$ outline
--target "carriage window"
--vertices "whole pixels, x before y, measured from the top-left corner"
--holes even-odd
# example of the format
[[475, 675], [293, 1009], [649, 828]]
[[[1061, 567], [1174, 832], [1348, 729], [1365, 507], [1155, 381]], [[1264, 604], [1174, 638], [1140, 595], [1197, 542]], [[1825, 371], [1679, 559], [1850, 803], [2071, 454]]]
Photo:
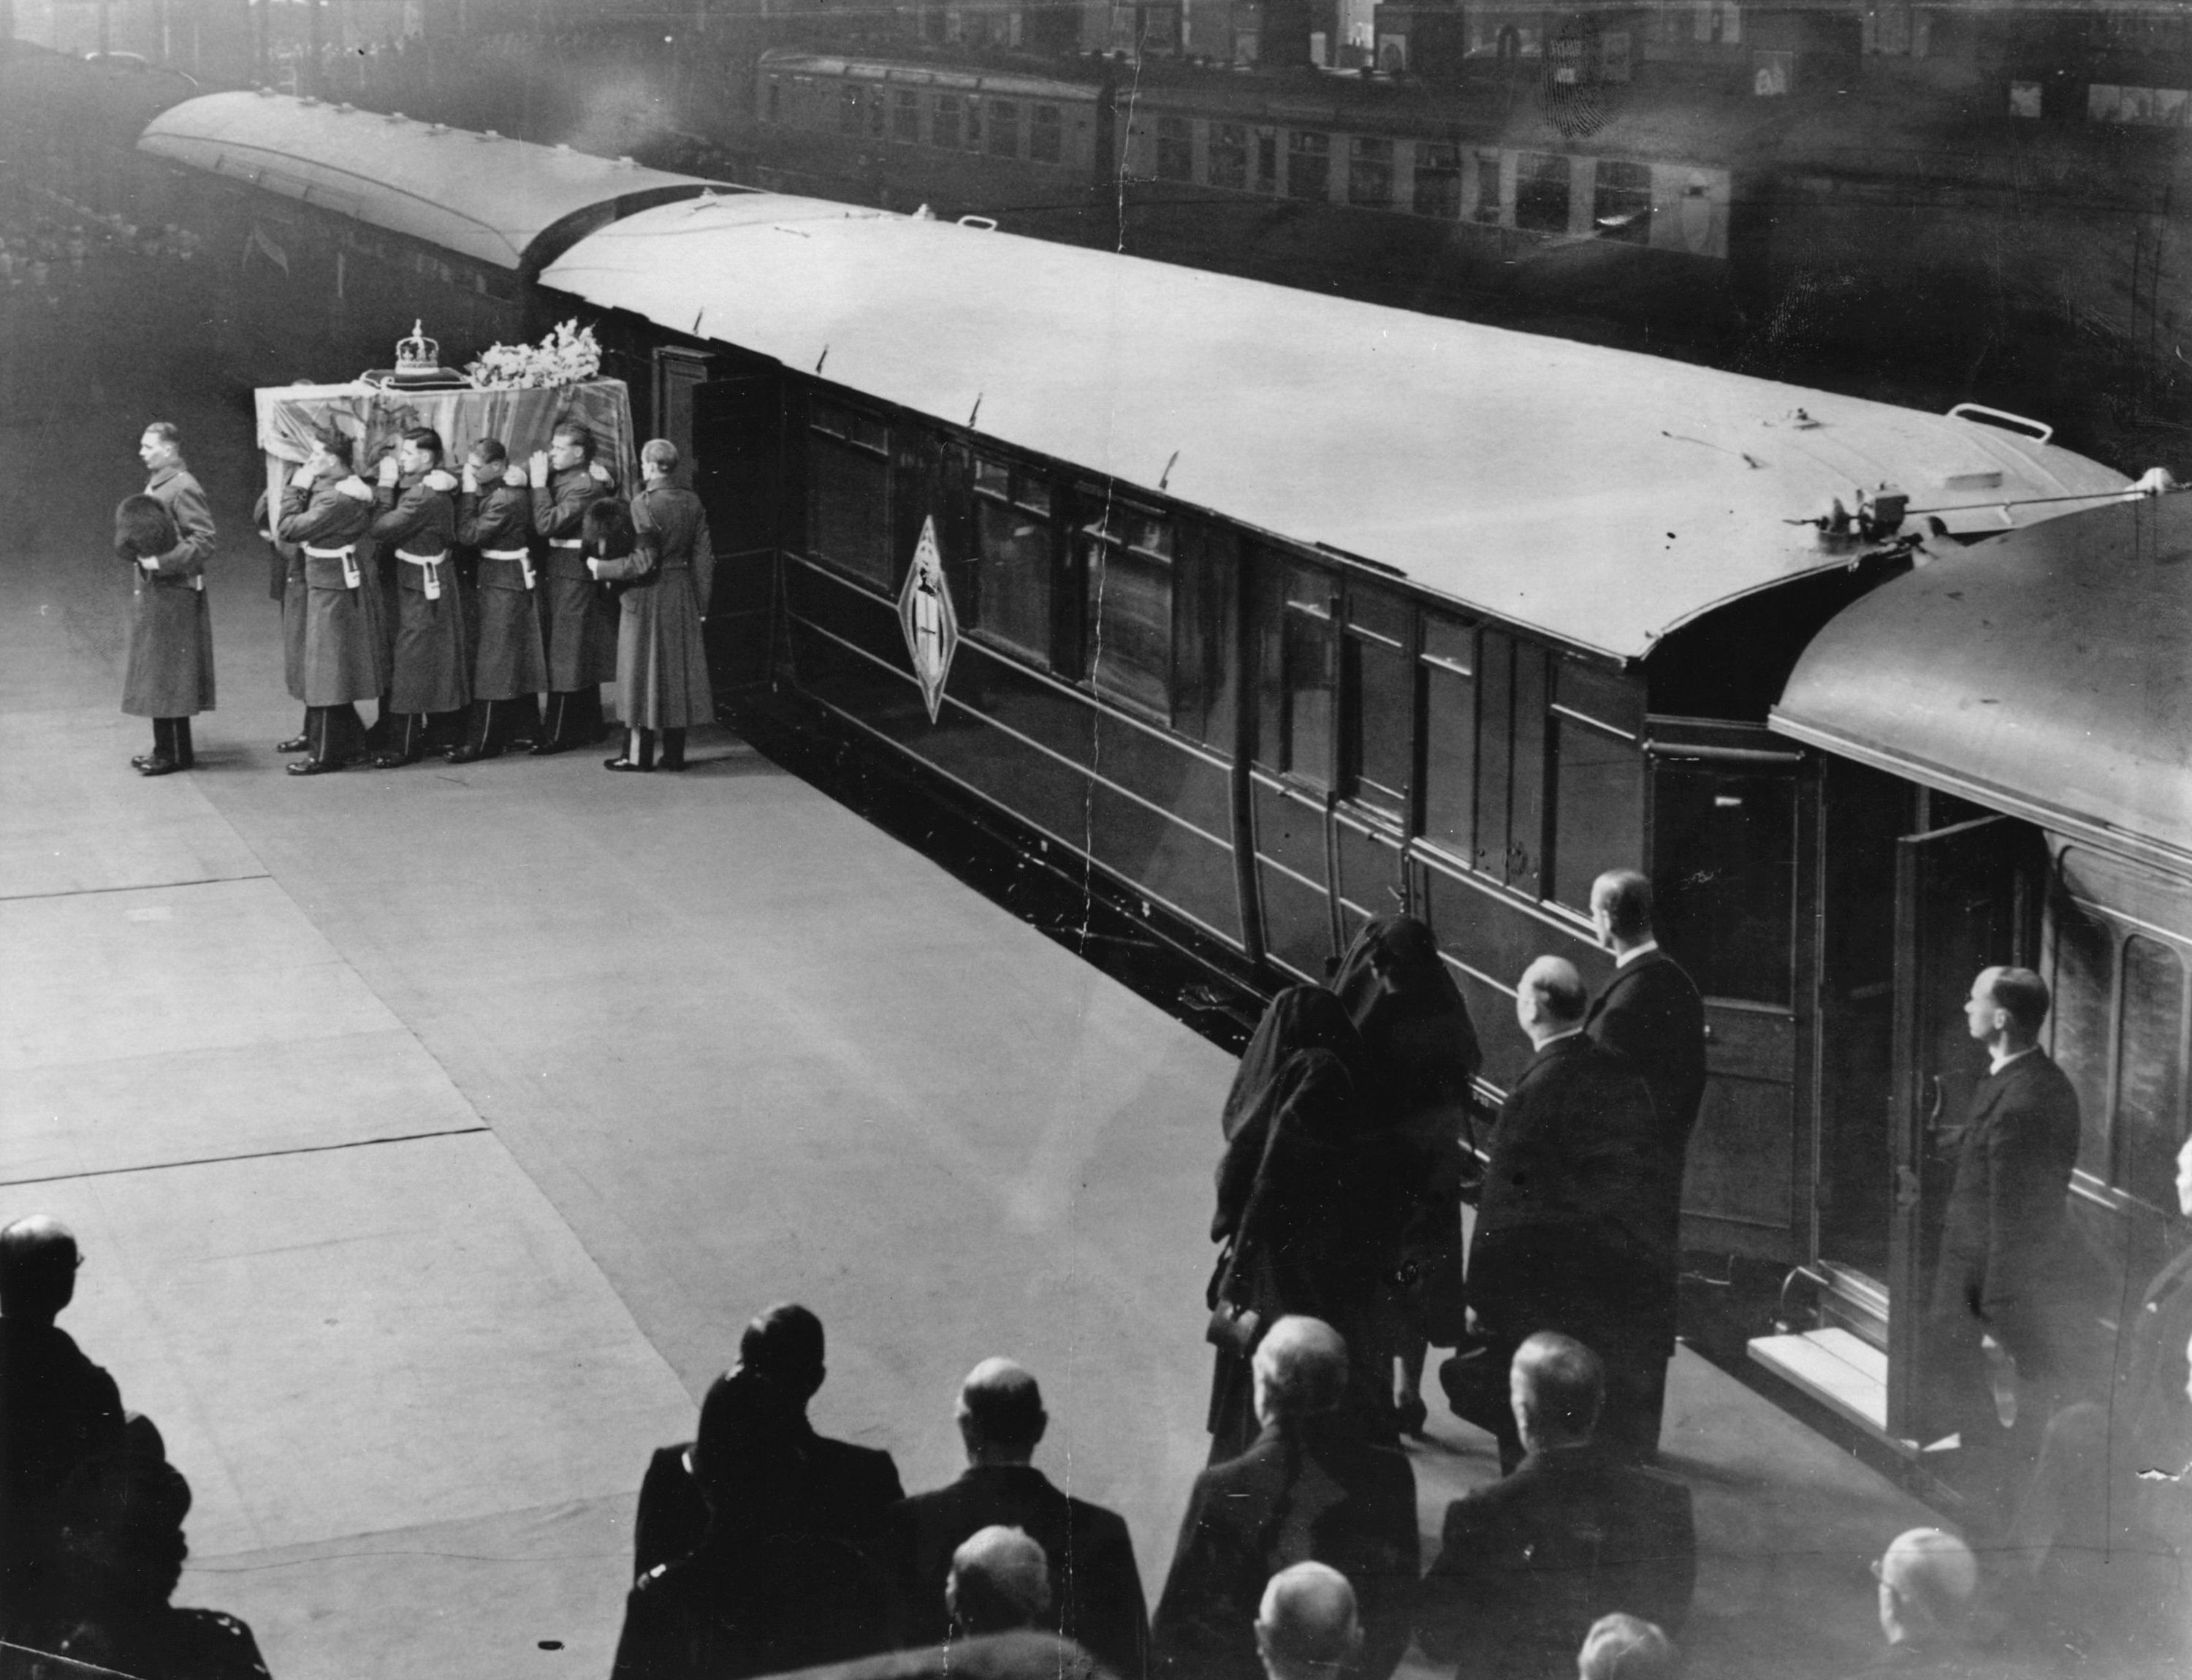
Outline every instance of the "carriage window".
[[1569, 223], [1570, 162], [1566, 156], [1525, 152], [1519, 155], [1515, 203], [1515, 225], [1519, 228], [1541, 231], [1566, 231]]
[[831, 404], [816, 403], [810, 425], [809, 529], [816, 557], [882, 590], [889, 591], [894, 582], [890, 550], [887, 428], [877, 420]]
[[1086, 586], [1084, 675], [1098, 692], [1170, 723], [1173, 532], [1170, 523], [1132, 507], [1113, 504], [1082, 530]]
[[1587, 913], [1592, 882], [1606, 870], [1640, 867], [1643, 854], [1644, 785], [1643, 762], [1637, 740], [1556, 709], [1554, 718], [1556, 759], [1552, 896], [1561, 903]]
[[1413, 673], [1405, 652], [1406, 613], [1397, 602], [1350, 589], [1348, 630], [1344, 649], [1345, 757], [1348, 791], [1354, 798], [1397, 818], [1405, 814], [1413, 758]]
[[1476, 702], [1476, 635], [1473, 626], [1425, 615], [1422, 664], [1426, 688], [1424, 837], [1464, 861], [1473, 849], [1477, 721]]
[[982, 150], [983, 126], [982, 101], [978, 98], [970, 96], [966, 100], [964, 108], [964, 147], [971, 151]]
[[905, 142], [917, 143], [920, 138], [920, 100], [918, 93], [910, 89], [895, 91], [893, 117], [894, 139]]
[[1358, 136], [1350, 141], [1348, 202], [1364, 208], [1390, 209], [1393, 202], [1394, 146], [1391, 140]]
[[1330, 160], [1330, 137], [1325, 134], [1293, 129], [1288, 134], [1287, 193], [1293, 198], [1322, 202], [1329, 197]]
[[1031, 107], [1029, 151], [1030, 160], [1041, 163], [1058, 163], [1062, 161], [1062, 115], [1059, 106], [1037, 105]]
[[1017, 157], [1019, 151], [1019, 112], [1018, 104], [1010, 101], [993, 100], [990, 106], [990, 122], [988, 150], [992, 155]]
[[1333, 581], [1325, 573], [1290, 569], [1286, 574], [1282, 633], [1282, 708], [1279, 769], [1323, 787], [1331, 780], [1338, 671], [1333, 617]]
[[1653, 206], [1651, 169], [1648, 165], [1612, 160], [1600, 160], [1596, 165], [1593, 221], [1599, 237], [1648, 244]]
[[1787, 1007], [1790, 1003], [1795, 850], [1795, 789], [1792, 779], [1675, 760], [1663, 763], [1655, 780], [1654, 855], [1667, 865], [1657, 870], [1660, 894], [1655, 923], [1663, 943], [1690, 971], [1705, 996]]
[[781, 96], [781, 83], [779, 78], [773, 77], [769, 79], [768, 89], [766, 121], [775, 122], [780, 120]]
[[943, 94], [937, 97], [931, 128], [931, 143], [938, 147], [957, 148], [961, 142], [961, 100], [958, 95]]
[[1503, 165], [1500, 153], [1496, 151], [1480, 150], [1476, 155], [1476, 197], [1475, 201], [1474, 217], [1478, 223], [1496, 225], [1503, 221], [1504, 214], [1504, 199], [1503, 191]]
[[2050, 1054], [2070, 1080], [2078, 1096], [2081, 1122], [2078, 1167], [2104, 1182], [2111, 1176], [2109, 1116], [2112, 1003], [2115, 993], [2116, 940], [2109, 923], [2086, 912], [2065, 898], [2052, 920], [2052, 973], [2047, 976], [2051, 988]]
[[1248, 153], [1247, 129], [1239, 123], [1213, 123], [1208, 129], [1207, 171], [1208, 186], [1239, 190], [1247, 187]]
[[1048, 669], [1051, 660], [1054, 564], [1047, 486], [1041, 478], [1001, 461], [977, 456], [974, 469], [976, 548], [969, 630], [983, 640], [997, 643]]
[[885, 134], [888, 114], [884, 89], [876, 88], [868, 91], [866, 100], [868, 113], [868, 132], [871, 137], [880, 138]]
[[1458, 148], [1448, 143], [1419, 142], [1416, 143], [1413, 206], [1416, 214], [1447, 220], [1457, 218], [1459, 209], [1461, 182]]
[[1185, 181], [1194, 179], [1192, 123], [1188, 118], [1161, 116], [1157, 120], [1156, 172], [1159, 180]]
[[2134, 934], [2124, 942], [2117, 1093], [2113, 1132], [2114, 1185], [2149, 1205], [2161, 1209], [2173, 1206], [2174, 1157], [2183, 1139], [2182, 1095], [2184, 976], [2177, 951], [2156, 940]]
[[840, 88], [839, 121], [840, 133], [858, 136], [862, 129], [861, 89], [856, 86], [846, 85]]

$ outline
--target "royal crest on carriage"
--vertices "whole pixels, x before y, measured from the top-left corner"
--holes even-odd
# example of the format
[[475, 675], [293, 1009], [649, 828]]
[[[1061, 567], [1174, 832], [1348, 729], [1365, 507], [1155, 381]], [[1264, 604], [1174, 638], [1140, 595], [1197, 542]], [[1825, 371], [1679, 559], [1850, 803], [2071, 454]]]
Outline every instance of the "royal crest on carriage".
[[937, 721], [945, 686], [958, 637], [956, 615], [931, 518], [926, 518], [899, 600], [899, 618], [914, 670], [932, 724]]

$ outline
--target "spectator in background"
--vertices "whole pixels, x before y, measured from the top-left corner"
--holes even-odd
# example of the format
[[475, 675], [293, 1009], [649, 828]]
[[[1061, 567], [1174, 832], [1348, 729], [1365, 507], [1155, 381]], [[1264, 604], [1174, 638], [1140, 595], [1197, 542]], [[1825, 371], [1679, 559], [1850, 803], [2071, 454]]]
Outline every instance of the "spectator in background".
[[91, 1361], [54, 1320], [71, 1303], [81, 1258], [72, 1231], [52, 1216], [34, 1214], [0, 1229], [0, 1606], [21, 1603], [42, 1578], [52, 1543], [55, 1502], [70, 1473], [88, 1459], [124, 1445], [125, 1417], [117, 1385], [106, 1371]]
[[1433, 1660], [1453, 1664], [1459, 1680], [1538, 1680], [1567, 1668], [1599, 1617], [1623, 1610], [1678, 1632], [1687, 1616], [1697, 1572], [1694, 1522], [1689, 1490], [1671, 1477], [1630, 1465], [1593, 1440], [1604, 1386], [1601, 1363], [1590, 1349], [1564, 1335], [1542, 1332], [1527, 1340], [1511, 1363], [1511, 1403], [1527, 1456], [1506, 1478], [1473, 1489], [1448, 1505], [1440, 1554], [1424, 1581], [1416, 1633]]
[[1354, 1672], [1364, 1641], [1354, 1592], [1344, 1575], [1324, 1564], [1305, 1561], [1275, 1574], [1264, 1589], [1255, 1625], [1256, 1646], [1268, 1680], [1338, 1680]]
[[845, 1660], [878, 1650], [888, 1643], [882, 1581], [857, 1549], [820, 1531], [805, 1495], [806, 1468], [796, 1408], [765, 1377], [739, 1371], [720, 1381], [710, 1392], [694, 1449], [694, 1471], [710, 1511], [710, 1526], [699, 1546], [685, 1558], [650, 1569], [630, 1590], [612, 1680], [733, 1680]]
[[1679, 1667], [1679, 1652], [1660, 1628], [1650, 1622], [1624, 1612], [1602, 1616], [1590, 1629], [1577, 1660], [1578, 1680], [1674, 1680]]
[[1940, 1529], [1922, 1527], [1900, 1534], [1871, 1569], [1877, 1584], [1878, 1621], [1887, 1643], [1886, 1652], [1860, 1672], [1864, 1676], [1976, 1676], [2002, 1671], [1976, 1659], [1971, 1650], [1972, 1615], [1978, 1583], [1978, 1563], [1966, 1542]]
[[72, 1472], [60, 1496], [54, 1580], [15, 1641], [91, 1667], [155, 1680], [266, 1680], [268, 1671], [248, 1626], [236, 1618], [217, 1611], [174, 1607], [170, 1603], [188, 1552], [182, 1527], [192, 1498], [186, 1478], [163, 1460], [133, 1452], [113, 1452], [87, 1460]]
[[1019, 1529], [994, 1525], [978, 1530], [955, 1551], [945, 1589], [950, 1639], [955, 1643], [986, 1635], [1042, 1629], [1051, 1620], [1052, 1596], [1048, 1561], [1042, 1546]]
[[[1660, 1194], [1661, 1239], [1670, 1254], [1680, 1252], [1681, 1199], [1688, 1143], [1702, 1103], [1707, 1077], [1704, 1008], [1698, 990], [1678, 963], [1660, 949], [1653, 933], [1652, 890], [1647, 878], [1635, 871], [1618, 870], [1600, 875], [1590, 891], [1590, 911], [1599, 940], [1615, 956], [1616, 974], [1591, 1002], [1584, 1019], [1585, 1033], [1601, 1047], [1626, 1057], [1641, 1072], [1653, 1100], [1661, 1157], [1651, 1184]], [[1611, 1442], [1647, 1462], [1656, 1454], [1661, 1429], [1667, 1365], [1674, 1351], [1674, 1322], [1670, 1313], [1658, 1349], [1640, 1346], [1633, 1358], [1635, 1392], [1608, 1415], [1606, 1430]]]
[[[884, 1517], [905, 1494], [890, 1453], [819, 1436], [804, 1412], [826, 1377], [825, 1332], [817, 1315], [796, 1303], [780, 1303], [768, 1308], [745, 1328], [735, 1373], [755, 1374], [775, 1385], [791, 1407], [806, 1477], [806, 1498], [821, 1530], [853, 1545], [878, 1561]], [[635, 1580], [657, 1566], [686, 1556], [699, 1544], [708, 1527], [707, 1507], [693, 1471], [692, 1443], [657, 1449], [643, 1479], [635, 1525]]]
[[1205, 1470], [1195, 1482], [1153, 1631], [1163, 1671], [1180, 1680], [1260, 1680], [1264, 1672], [1253, 1629], [1270, 1578], [1298, 1563], [1321, 1563], [1346, 1575], [1361, 1599], [1367, 1644], [1354, 1673], [1370, 1680], [1390, 1675], [1406, 1648], [1419, 1563], [1414, 1478], [1407, 1458], [1395, 1446], [1365, 1438], [1359, 1419], [1344, 1406], [1350, 1363], [1344, 1341], [1330, 1325], [1296, 1315], [1273, 1325], [1253, 1355], [1254, 1398], [1262, 1432], [1242, 1456]]
[[1061, 1493], [1030, 1462], [1048, 1425], [1039, 1388], [1032, 1374], [1008, 1359], [990, 1358], [975, 1366], [961, 1388], [956, 1420], [969, 1467], [955, 1483], [904, 1500], [891, 1514], [892, 1543], [900, 1609], [899, 1644], [939, 1644], [948, 1631], [944, 1591], [954, 1553], [967, 1539], [992, 1525], [1019, 1529], [1037, 1542], [1051, 1565], [1052, 1631], [1084, 1647], [1126, 1680], [1137, 1680], [1145, 1671], [1149, 1631], [1142, 1588], [1127, 1526], [1116, 1514]]
[[1342, 961], [1332, 986], [1361, 1036], [1365, 1126], [1378, 1145], [1377, 1166], [1392, 1223], [1377, 1257], [1372, 1345], [1363, 1353], [1385, 1392], [1396, 1358], [1401, 1368], [1396, 1419], [1402, 1431], [1421, 1436], [1429, 1414], [1419, 1392], [1427, 1345], [1458, 1346], [1464, 1323], [1460, 1208], [1464, 1181], [1475, 1178], [1475, 1163], [1464, 1153], [1481, 1053], [1469, 1012], [1427, 924], [1412, 917], [1392, 915], [1368, 921]]

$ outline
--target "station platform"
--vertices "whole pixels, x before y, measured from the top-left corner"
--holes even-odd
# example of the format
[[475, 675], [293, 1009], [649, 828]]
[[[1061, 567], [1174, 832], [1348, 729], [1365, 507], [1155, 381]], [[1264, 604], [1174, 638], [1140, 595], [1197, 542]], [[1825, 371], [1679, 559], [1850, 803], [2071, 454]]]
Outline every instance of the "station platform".
[[[127, 766], [148, 727], [117, 712], [127, 578], [106, 551], [112, 504], [142, 484], [132, 454], [151, 398], [83, 405], [0, 437], [0, 1221], [47, 1210], [75, 1226], [87, 1256], [66, 1327], [157, 1424], [196, 1492], [182, 1602], [226, 1609], [252, 1624], [277, 1680], [446, 1674], [480, 1680], [607, 1673], [629, 1576], [631, 1510], [650, 1450], [689, 1436], [695, 1403], [760, 1306], [796, 1297], [828, 1325], [831, 1375], [813, 1409], [823, 1431], [893, 1450], [910, 1490], [956, 1475], [955, 1387], [978, 1358], [1010, 1353], [1038, 1374], [1054, 1422], [1036, 1461], [1057, 1483], [1126, 1515], [1152, 1600], [1204, 1450], [1206, 1221], [1231, 1057], [722, 731], [699, 732], [686, 775], [609, 776], [597, 753], [289, 779], [271, 745], [294, 730], [262, 547], [248, 528], [254, 465], [248, 414], [198, 392], [167, 392], [224, 536], [210, 582], [221, 705], [197, 725], [198, 770], [148, 782]], [[1671, 1380], [1666, 1458], [1695, 1489], [1704, 1558], [1687, 1645], [1693, 1680], [1847, 1674], [1877, 1654], [1869, 1560], [1923, 1507], [1687, 1351]], [[1427, 1559], [1447, 1499], [1497, 1471], [1490, 1440], [1447, 1416], [1433, 1386], [1433, 1440], [1413, 1448]]]

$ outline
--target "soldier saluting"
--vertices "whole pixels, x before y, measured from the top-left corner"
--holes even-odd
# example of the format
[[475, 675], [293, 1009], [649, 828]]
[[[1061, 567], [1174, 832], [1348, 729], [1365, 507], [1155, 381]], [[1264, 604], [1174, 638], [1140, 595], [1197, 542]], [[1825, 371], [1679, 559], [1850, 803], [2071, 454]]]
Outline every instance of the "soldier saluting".
[[599, 739], [604, 726], [599, 685], [616, 678], [618, 624], [585, 563], [583, 527], [588, 505], [614, 492], [614, 479], [595, 459], [592, 432], [582, 424], [568, 421], [554, 429], [549, 450], [531, 455], [528, 471], [535, 532], [547, 545], [540, 603], [549, 673], [548, 712], [544, 736], [532, 750], [537, 754], [557, 753]]
[[430, 728], [470, 706], [470, 692], [463, 612], [450, 547], [455, 534], [457, 478], [442, 469], [443, 446], [438, 433], [427, 427], [406, 430], [393, 454], [382, 459], [375, 502], [381, 511], [370, 527], [374, 539], [394, 546], [397, 574], [398, 616], [388, 703], [395, 717], [396, 734], [374, 757], [375, 765], [390, 769], [414, 763], [425, 751]]

